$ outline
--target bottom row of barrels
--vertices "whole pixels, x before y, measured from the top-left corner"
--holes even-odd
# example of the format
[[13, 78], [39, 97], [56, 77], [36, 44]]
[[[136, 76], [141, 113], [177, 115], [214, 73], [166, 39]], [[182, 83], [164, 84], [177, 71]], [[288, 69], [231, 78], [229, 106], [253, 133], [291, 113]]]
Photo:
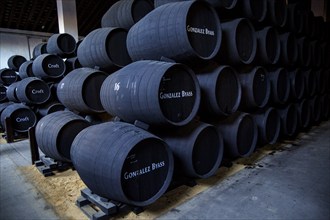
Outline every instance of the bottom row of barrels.
[[[262, 146], [269, 143], [274, 145], [280, 137], [293, 136], [298, 133], [298, 128], [305, 129], [324, 120], [329, 120], [329, 96], [323, 96], [328, 99], [323, 102], [317, 101], [318, 96], [310, 100], [304, 100], [296, 104], [290, 104], [281, 108], [268, 107], [252, 114], [241, 112], [237, 112], [221, 120], [214, 122], [206, 122], [194, 120], [186, 126], [157, 129], [151, 127], [147, 130], [136, 125], [116, 120], [93, 125], [85, 119], [70, 111], [58, 111], [45, 116], [36, 125], [36, 139], [38, 146], [45, 155], [57, 160], [71, 162], [77, 171], [82, 180], [93, 193], [105, 198], [137, 206], [145, 206], [154, 202], [165, 193], [174, 178], [182, 176], [194, 178], [206, 178], [214, 175], [220, 166], [223, 158], [247, 157], [256, 150], [256, 146]], [[314, 103], [326, 103], [321, 106]], [[315, 107], [311, 108], [311, 102]]]

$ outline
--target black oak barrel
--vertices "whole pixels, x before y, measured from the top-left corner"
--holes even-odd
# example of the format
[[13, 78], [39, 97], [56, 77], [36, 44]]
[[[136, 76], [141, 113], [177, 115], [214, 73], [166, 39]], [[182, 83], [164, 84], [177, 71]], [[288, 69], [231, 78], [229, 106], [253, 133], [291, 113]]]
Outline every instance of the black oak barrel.
[[274, 104], [284, 104], [288, 101], [290, 93], [290, 83], [288, 74], [287, 70], [281, 67], [277, 68], [271, 68], [268, 70], [268, 74], [267, 74], [270, 80], [271, 84], [271, 99]]
[[273, 26], [282, 27], [285, 25], [287, 17], [286, 0], [267, 0], [267, 18], [268, 24], [270, 24]]
[[58, 34], [54, 34], [48, 39], [46, 47], [47, 53], [52, 54], [54, 54], [63, 58], [69, 57], [73, 55], [75, 51], [76, 47], [76, 42], [75, 38], [71, 35], [67, 33], [56, 33]]
[[296, 38], [294, 34], [290, 32], [287, 32], [280, 35], [280, 41], [281, 47], [280, 45], [281, 50], [280, 55], [280, 63], [283, 65], [281, 66], [286, 66], [293, 65], [296, 61], [297, 63], [298, 55], [298, 49], [297, 42]]
[[20, 66], [26, 61], [27, 61], [26, 58], [20, 55], [13, 55], [8, 59], [7, 64], [9, 68], [15, 71], [18, 71]]
[[[10, 105], [14, 103], [12, 102], [5, 102], [1, 103], [0, 101], [0, 117], [1, 119], [1, 115], [4, 109]], [[5, 128], [4, 124], [3, 126], [0, 120], [0, 132], [3, 132]]]
[[330, 95], [328, 94], [324, 94], [320, 97], [321, 101], [321, 103], [322, 111], [321, 109], [322, 114], [321, 116], [323, 120], [329, 120], [330, 114]]
[[182, 1], [163, 5], [154, 9], [134, 25], [130, 29], [127, 36], [127, 47], [129, 54], [133, 61], [142, 60], [160, 60], [163, 56], [182, 63], [194, 63], [195, 60], [211, 60], [218, 52], [220, 47], [222, 36], [220, 21], [213, 7], [202, 1]]
[[324, 42], [320, 44], [321, 48], [321, 53], [322, 63], [323, 67], [329, 68], [330, 66], [330, 59], [329, 61], [330, 53], [330, 42]]
[[199, 112], [198, 114], [202, 116], [219, 116], [228, 115], [234, 113], [238, 109], [241, 99], [242, 94], [241, 87], [237, 74], [235, 70], [229, 66], [225, 65], [215, 65], [211, 64], [206, 68], [200, 70], [196, 70], [196, 74], [201, 90], [201, 102]]
[[317, 94], [318, 94], [322, 95], [326, 93], [327, 88], [330, 75], [330, 69], [320, 68], [322, 69], [318, 69], [315, 71], [316, 77], [316, 82], [318, 86], [317, 89]]
[[7, 68], [2, 68], [4, 69], [0, 69], [0, 83], [6, 86], [8, 86], [17, 81], [18, 81], [18, 77], [15, 71]]
[[291, 100], [297, 100], [302, 99], [305, 93], [305, 80], [304, 75], [300, 68], [295, 68], [295, 69], [288, 71], [288, 74], [290, 82], [290, 94]]
[[[263, 22], [266, 19], [267, 15], [267, 1], [265, 0], [238, 0], [239, 4], [239, 5], [241, 8], [243, 16], [253, 21], [259, 22]], [[224, 2], [229, 2], [225, 0]], [[231, 2], [233, 1], [228, 1]]]
[[158, 7], [163, 5], [165, 4], [178, 2], [189, 1], [191, 0], [153, 0], [154, 4], [154, 7]]
[[16, 95], [19, 101], [28, 104], [40, 104], [44, 103], [49, 100], [51, 93], [50, 94], [50, 89], [47, 83], [40, 79], [36, 77], [29, 77], [17, 82], [16, 89]]
[[303, 34], [304, 26], [304, 20], [303, 15], [301, 11], [303, 10], [303, 7], [301, 3], [295, 3], [291, 4], [288, 4], [287, 7], [287, 18], [286, 22], [285, 27], [287, 30], [292, 32], [296, 34], [302, 35]]
[[312, 115], [312, 107], [308, 99], [303, 99], [296, 103], [296, 106], [298, 114], [298, 125], [301, 129], [305, 129], [307, 128], [311, 125]]
[[82, 67], [81, 63], [79, 61], [78, 57], [70, 57], [72, 58], [68, 58], [65, 60], [66, 70], [65, 75], [69, 73], [70, 72], [75, 69], [80, 68]]
[[0, 103], [6, 102], [8, 100], [7, 97], [7, 93], [6, 95], [7, 89], [7, 87], [2, 84], [0, 84]]
[[310, 66], [312, 61], [310, 49], [309, 44], [310, 46], [310, 41], [308, 37], [303, 36], [299, 38], [297, 38], [298, 60], [298, 63], [302, 66], [306, 67]]
[[322, 63], [322, 51], [320, 43], [318, 40], [314, 40], [310, 42], [310, 49], [311, 59], [311, 63], [314, 68], [318, 68], [321, 67]]
[[160, 138], [146, 131], [131, 124], [120, 122], [107, 122], [88, 127], [79, 133], [73, 141], [71, 149], [71, 158], [75, 168], [82, 180], [91, 191], [96, 194], [103, 197], [120, 202], [137, 206], [145, 206], [154, 202], [165, 193], [172, 179], [174, 164], [173, 155], [167, 144]]
[[311, 97], [315, 95], [317, 90], [316, 87], [318, 86], [317, 83], [317, 79], [313, 69], [307, 68], [309, 69], [306, 69], [302, 70], [304, 75], [305, 93], [305, 97]]
[[257, 39], [255, 30], [252, 24], [248, 19], [244, 18], [237, 18], [232, 20], [221, 23], [222, 35], [223, 35], [221, 47], [215, 59], [221, 63], [234, 65], [249, 64], [255, 59], [257, 48]]
[[104, 108], [110, 115], [117, 116], [123, 120], [129, 122], [133, 122], [137, 120], [150, 124], [182, 126], [190, 122], [196, 116], [200, 102], [200, 89], [197, 78], [192, 70], [183, 64], [147, 60], [145, 61], [138, 61], [128, 65], [108, 76], [101, 88], [100, 94], [101, 102]]
[[225, 118], [225, 119], [214, 123], [218, 130], [222, 134], [224, 141], [224, 149], [225, 157], [229, 157], [233, 158], [240, 157], [247, 157], [251, 155], [254, 151], [257, 143], [258, 137], [258, 130], [257, 125], [254, 119], [250, 114], [241, 112], [237, 112]]
[[18, 83], [19, 82], [15, 82], [13, 83], [9, 86], [7, 88], [6, 92], [6, 96], [8, 99], [10, 101], [18, 103], [20, 102], [17, 96], [16, 90]]
[[322, 118], [322, 107], [321, 100], [320, 96], [316, 95], [309, 99], [309, 103], [311, 107], [311, 122], [314, 126], [315, 125], [319, 124]]
[[13, 130], [19, 133], [23, 133], [28, 131], [30, 127], [31, 127], [35, 126], [37, 122], [37, 118], [34, 112], [27, 106], [23, 104], [19, 103], [14, 103], [5, 108], [1, 114], [1, 122], [3, 127], [5, 127], [5, 120], [6, 118], [10, 118], [10, 122], [12, 126]]
[[251, 114], [255, 121], [257, 125], [258, 129], [258, 143], [257, 141], [258, 146], [262, 146], [266, 144], [275, 144], [277, 141], [279, 137], [281, 128], [281, 123], [279, 114], [275, 108], [271, 107], [270, 107], [260, 110], [259, 110]]
[[88, 121], [81, 117], [70, 111], [58, 111], [47, 115], [41, 118], [37, 123], [35, 133], [36, 139], [38, 146], [43, 153], [47, 156], [56, 160], [68, 162], [72, 161], [71, 160], [70, 151], [72, 143], [77, 134], [84, 129], [90, 125]]
[[2, 112], [7, 106], [8, 106], [14, 103], [12, 102], [3, 102], [5, 103], [0, 103], [0, 116]]
[[296, 135], [298, 128], [298, 113], [296, 105], [292, 103], [289, 103], [289, 104], [277, 108], [278, 111], [280, 116], [281, 122], [281, 137], [292, 137], [295, 135]]
[[227, 10], [229, 10], [235, 8], [238, 4], [238, 0], [205, 0], [208, 2], [221, 8], [223, 8]]
[[57, 86], [57, 96], [60, 102], [69, 109], [84, 113], [100, 113], [105, 111], [101, 103], [100, 96], [100, 90], [102, 85], [108, 74], [102, 71], [90, 68], [85, 67], [83, 68], [79, 68], [72, 71], [68, 74], [61, 80]]
[[[237, 4], [237, 0], [204, 0], [207, 2], [212, 6], [217, 9], [218, 8], [225, 8], [229, 9], [234, 8]], [[190, 1], [192, 0], [153, 0], [154, 4], [154, 7], [158, 7], [165, 4], [177, 2]]]
[[30, 77], [33, 77], [34, 75], [32, 70], [32, 66], [33, 62], [32, 60], [28, 60], [30, 61], [25, 61], [20, 67], [18, 71], [19, 75], [20, 78], [22, 79]]
[[127, 34], [127, 30], [117, 27], [109, 27], [107, 28], [99, 28], [92, 31], [83, 39], [79, 46], [77, 51], [77, 55], [78, 59], [82, 66], [87, 67], [95, 68], [96, 67], [102, 70], [107, 71], [112, 71], [131, 63], [131, 59], [128, 54], [127, 49], [126, 42]]
[[278, 32], [275, 28], [271, 26], [268, 26], [256, 31], [257, 43], [257, 51], [254, 62], [253, 63], [261, 65], [275, 64], [279, 61], [281, 49], [280, 44], [280, 40]]
[[55, 112], [59, 111], [63, 111], [65, 110], [65, 106], [61, 103], [56, 101], [50, 101], [52, 102], [48, 102], [41, 105], [38, 105], [36, 112], [38, 115], [42, 117], [52, 113]]
[[153, 1], [149, 0], [120, 0], [122, 1], [118, 1], [111, 6], [102, 17], [101, 22], [101, 26], [104, 27], [120, 27], [129, 30], [131, 26], [132, 26], [147, 14], [154, 9]]
[[270, 81], [266, 69], [260, 66], [255, 66], [254, 68], [248, 71], [239, 71], [238, 77], [242, 88], [242, 98], [240, 104], [240, 110], [246, 110], [248, 111], [256, 109], [265, 107], [268, 103], [270, 98], [271, 92], [271, 88]]
[[222, 160], [224, 146], [222, 137], [213, 125], [195, 120], [187, 125], [176, 128], [157, 131], [155, 134], [164, 140], [168, 145], [173, 153], [175, 160], [174, 172], [178, 175], [183, 175], [191, 177], [203, 178], [207, 178], [215, 174]]
[[32, 54], [33, 54], [33, 59], [34, 59], [40, 55], [42, 54], [46, 54], [47, 52], [47, 44], [46, 42], [42, 42], [38, 44], [34, 47]]
[[66, 68], [64, 61], [59, 56], [52, 54], [42, 54], [37, 57], [33, 62], [32, 66], [32, 70], [35, 76], [40, 78], [45, 79], [49, 78], [54, 79], [62, 77], [65, 72]]

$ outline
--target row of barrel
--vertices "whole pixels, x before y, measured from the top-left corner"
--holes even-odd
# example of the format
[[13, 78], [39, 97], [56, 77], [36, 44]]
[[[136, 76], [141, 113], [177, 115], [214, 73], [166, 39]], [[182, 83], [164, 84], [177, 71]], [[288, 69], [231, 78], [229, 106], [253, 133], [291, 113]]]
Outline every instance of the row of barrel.
[[[205, 120], [197, 120], [200, 101], [212, 102], [217, 93], [216, 86], [210, 84], [205, 88], [213, 88], [213, 94], [206, 94], [198, 75], [207, 75], [207, 73], [195, 75], [191, 69], [182, 64], [157, 61], [137, 61], [107, 76], [100, 87], [100, 102], [107, 112], [114, 116], [119, 116], [115, 120], [92, 125], [85, 119], [69, 111], [56, 112], [43, 117], [36, 126], [36, 137], [38, 145], [45, 154], [57, 160], [72, 162], [83, 181], [94, 193], [107, 198], [138, 206], [144, 206], [152, 203], [164, 193], [175, 175], [197, 178], [207, 178], [214, 174], [219, 167], [224, 156], [231, 158], [246, 157], [252, 154], [257, 147], [269, 143], [274, 144], [281, 138], [293, 136], [300, 131], [329, 118], [329, 91], [318, 91], [315, 96], [304, 95], [299, 98], [293, 95], [293, 101], [276, 108], [263, 104], [265, 108], [249, 113], [237, 111], [217, 114], [229, 116], [222, 118], [213, 117]], [[230, 66], [219, 66], [214, 72], [227, 78], [238, 84], [238, 92], [227, 92], [228, 96], [244, 98], [241, 94], [240, 79]], [[74, 86], [67, 81], [63, 82], [71, 76], [86, 75], [82, 70], [94, 70], [86, 68], [71, 71], [60, 83], [58, 88], [66, 90]], [[269, 83], [270, 72], [263, 75], [263, 81], [268, 81], [268, 93], [259, 90], [263, 97], [269, 97], [277, 89], [269, 89], [273, 87], [280, 89], [280, 85]], [[221, 78], [209, 78], [211, 84], [223, 83]], [[251, 78], [258, 78], [257, 71], [252, 71]], [[250, 80], [248, 84], [256, 85], [258, 80]], [[74, 96], [75, 92], [71, 90], [65, 93]], [[286, 90], [292, 95], [290, 86]], [[245, 72], [239, 75], [250, 75]], [[261, 96], [256, 91], [255, 96]]]
[[[84, 66], [110, 70], [118, 63], [120, 68], [105, 79], [100, 90], [100, 101], [105, 110], [110, 114], [118, 117], [116, 121], [102, 123], [85, 128], [74, 138], [70, 152], [70, 158], [84, 183], [95, 193], [103, 197], [139, 206], [151, 204], [165, 192], [175, 175], [197, 178], [207, 178], [215, 173], [224, 157], [236, 158], [249, 156], [259, 146], [269, 143], [274, 144], [281, 138], [294, 137], [298, 132], [329, 118], [329, 75], [327, 38], [309, 35], [292, 34], [290, 29], [282, 28], [281, 16], [276, 15], [272, 17], [274, 23], [255, 23], [246, 18], [237, 17], [227, 21], [219, 16], [218, 12], [203, 1], [187, 1], [165, 4], [151, 10], [144, 15], [134, 14], [138, 21], [126, 20], [124, 11], [128, 6], [147, 9], [148, 1], [121, 1], [108, 10], [102, 21], [102, 28], [93, 31], [85, 37], [78, 49], [78, 58]], [[109, 52], [116, 51], [114, 47], [120, 45], [118, 40], [110, 40], [119, 26], [122, 36], [128, 35], [121, 48], [124, 65], [114, 59]], [[277, 4], [283, 4], [286, 11], [285, 1], [275, 1], [270, 0], [260, 2], [277, 13]], [[95, 45], [95, 41], [112, 46], [105, 49]], [[243, 5], [251, 1], [236, 1]], [[214, 59], [222, 65], [213, 64]], [[254, 29], [261, 31], [256, 35]], [[109, 39], [108, 43], [101, 39]], [[88, 57], [84, 51], [90, 52]], [[221, 1], [207, 1], [217, 3]]]
[[[74, 69], [60, 79], [56, 87], [56, 96], [69, 111], [60, 111], [49, 114], [40, 119], [36, 126], [36, 137], [39, 148], [48, 156], [58, 160], [71, 162], [86, 185], [95, 193], [106, 198], [138, 206], [145, 206], [151, 204], [164, 194], [173, 179], [177, 176], [186, 176], [194, 178], [207, 178], [216, 172], [224, 157], [232, 158], [249, 156], [258, 147], [269, 143], [274, 144], [281, 138], [292, 137], [300, 131], [329, 119], [329, 69], [328, 54], [321, 55], [325, 61], [318, 64], [314, 61], [307, 65], [305, 61], [293, 62], [290, 50], [282, 49], [294, 45], [285, 40], [290, 35], [276, 33], [282, 30], [280, 25], [269, 23], [261, 29], [265, 34], [255, 34], [253, 30], [261, 24], [251, 23], [252, 18], [233, 18], [229, 21], [223, 20], [217, 11], [230, 10], [223, 6], [212, 7], [203, 1], [183, 1], [159, 6], [144, 15], [132, 16], [140, 19], [127, 28], [110, 25], [93, 31], [84, 38], [77, 50], [77, 58], [84, 68]], [[93, 125], [85, 119], [72, 112], [99, 114], [102, 110], [117, 118], [113, 120]], [[148, 9], [148, 1], [134, 1], [124, 0], [116, 3], [113, 7], [126, 3], [141, 9]], [[273, 8], [268, 5], [282, 4], [277, 1], [266, 0], [268, 10]], [[309, 40], [316, 40], [323, 43], [324, 39], [305, 36]], [[208, 3], [231, 2], [235, 1], [210, 1]], [[242, 5], [253, 1], [237, 1]], [[282, 60], [286, 57], [290, 57], [286, 64]], [[259, 56], [261, 61], [253, 61]], [[214, 60], [223, 64], [213, 63]]]
[[[300, 69], [271, 68], [267, 69], [259, 66], [237, 70], [227, 65], [220, 66], [215, 63], [196, 71], [179, 64], [165, 62], [137, 61], [117, 71], [128, 76], [124, 78], [113, 78], [117, 74], [111, 74], [112, 81], [106, 80], [109, 74], [90, 68], [79, 68], [72, 71], [57, 83], [53, 92], [52, 100], [44, 105], [39, 105], [38, 110], [48, 109], [48, 113], [54, 109], [61, 110], [65, 107], [73, 111], [86, 114], [108, 112], [114, 116], [118, 116], [126, 121], [140, 120], [149, 123], [170, 123], [174, 125], [183, 125], [198, 113], [203, 118], [224, 116], [232, 114], [238, 110], [250, 112], [268, 105], [282, 105], [293, 101], [311, 97], [317, 94], [325, 94], [329, 89], [329, 69], [322, 69], [315, 71], [311, 69], [304, 70]], [[41, 79], [34, 77], [28, 77], [9, 86], [6, 93], [9, 100], [13, 102], [22, 102], [28, 104], [42, 104], [50, 100], [51, 88]], [[121, 87], [129, 83], [140, 87], [136, 88], [138, 97]], [[147, 108], [154, 109], [155, 105], [159, 107], [157, 115], [149, 116]], [[139, 98], [154, 93], [151, 100]], [[118, 98], [118, 94], [125, 97], [124, 101]], [[141, 68], [145, 71], [140, 73], [135, 70]], [[179, 107], [184, 101], [185, 108]], [[200, 87], [203, 92], [200, 96]], [[143, 79], [148, 79], [147, 84]], [[152, 103], [146, 107], [146, 103]], [[163, 121], [158, 120], [163, 117]], [[152, 86], [148, 87], [149, 82]]]
[[56, 87], [59, 81], [68, 73], [72, 70], [81, 66], [76, 57], [76, 51], [78, 43], [71, 35], [65, 33], [61, 34], [54, 34], [49, 38], [47, 43], [43, 42], [35, 46], [32, 59], [28, 60], [24, 57], [20, 55], [13, 55], [7, 60], [8, 68], [4, 68], [0, 70], [0, 108], [1, 118], [0, 129], [5, 130], [5, 118], [10, 118], [13, 129], [15, 133], [26, 134], [29, 128], [35, 126], [38, 120], [44, 116], [55, 111], [64, 110], [65, 106], [59, 102], [56, 93]]

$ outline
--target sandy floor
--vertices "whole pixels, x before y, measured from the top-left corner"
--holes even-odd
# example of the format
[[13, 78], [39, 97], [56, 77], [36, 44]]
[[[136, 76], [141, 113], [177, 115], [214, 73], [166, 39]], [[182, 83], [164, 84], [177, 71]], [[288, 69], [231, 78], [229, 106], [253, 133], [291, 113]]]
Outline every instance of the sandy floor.
[[[201, 180], [197, 180], [197, 185], [193, 187], [185, 186], [181, 186], [168, 192], [153, 204], [145, 208], [145, 211], [137, 215], [132, 212], [123, 213], [116, 216], [116, 218], [135, 219], [153, 219], [168, 211], [212, 186], [222, 181], [226, 178], [234, 174], [243, 169], [252, 168], [259, 165], [257, 164], [258, 160], [269, 154], [274, 152], [291, 146], [290, 144], [284, 143], [283, 144], [269, 145], [259, 149], [253, 155], [248, 158], [243, 158], [236, 160], [230, 168], [225, 167], [221, 167], [213, 177]], [[35, 166], [21, 167], [22, 172], [31, 183], [38, 189], [45, 199], [54, 209], [61, 219], [88, 219], [84, 213], [74, 204], [80, 195], [80, 190], [86, 187], [79, 177], [76, 171], [70, 170], [62, 172], [57, 172], [55, 176], [45, 177], [39, 172]]]

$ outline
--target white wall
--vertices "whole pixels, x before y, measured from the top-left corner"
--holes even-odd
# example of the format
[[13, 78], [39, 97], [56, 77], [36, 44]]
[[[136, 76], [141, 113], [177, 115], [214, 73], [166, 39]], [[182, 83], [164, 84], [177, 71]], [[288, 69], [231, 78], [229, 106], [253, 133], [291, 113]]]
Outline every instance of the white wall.
[[29, 61], [32, 57], [32, 53], [35, 46], [40, 43], [47, 40], [51, 34], [45, 33], [35, 32], [31, 32], [18, 30], [4, 29], [0, 28], [0, 69], [8, 67], [7, 62], [9, 58], [13, 55], [19, 55], [24, 56]]

